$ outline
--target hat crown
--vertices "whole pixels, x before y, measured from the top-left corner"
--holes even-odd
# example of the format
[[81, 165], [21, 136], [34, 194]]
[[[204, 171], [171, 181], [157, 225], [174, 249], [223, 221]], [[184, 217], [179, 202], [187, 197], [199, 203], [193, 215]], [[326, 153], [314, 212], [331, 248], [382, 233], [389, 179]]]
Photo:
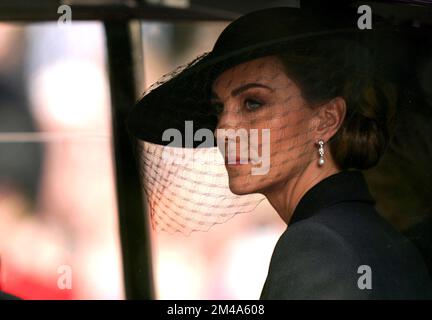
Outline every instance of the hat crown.
[[319, 12], [311, 10], [286, 7], [275, 7], [271, 8], [255, 11], [240, 17], [227, 26], [218, 38], [213, 48], [214, 53], [222, 54], [254, 46], [274, 40], [285, 39], [291, 37], [300, 37], [303, 35], [332, 31], [338, 29], [354, 29], [357, 25], [357, 19], [353, 19], [353, 11], [346, 8], [343, 11], [339, 10], [327, 10]]

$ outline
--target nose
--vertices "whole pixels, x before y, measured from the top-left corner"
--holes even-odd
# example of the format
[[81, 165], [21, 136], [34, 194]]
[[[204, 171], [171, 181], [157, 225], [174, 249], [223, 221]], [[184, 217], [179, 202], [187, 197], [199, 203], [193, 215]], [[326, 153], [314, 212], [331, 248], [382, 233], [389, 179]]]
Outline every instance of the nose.
[[240, 111], [240, 108], [235, 104], [231, 104], [228, 102], [224, 107], [223, 111], [222, 112], [219, 116], [217, 125], [216, 129], [238, 129], [242, 127], [242, 119]]
[[217, 144], [219, 150], [225, 158], [228, 156], [238, 161], [241, 154], [243, 158], [247, 158], [248, 154], [248, 131], [244, 121], [245, 120], [236, 104], [225, 107], [219, 118], [215, 133]]
[[[233, 105], [227, 104], [224, 108], [222, 112], [219, 116], [217, 125], [214, 134], [216, 138], [219, 149], [223, 148], [224, 149], [228, 144], [233, 142], [236, 143], [235, 141], [231, 141], [233, 138], [226, 134], [229, 132], [235, 132], [241, 128], [241, 118], [237, 108]], [[227, 150], [219, 150], [224, 154]]]

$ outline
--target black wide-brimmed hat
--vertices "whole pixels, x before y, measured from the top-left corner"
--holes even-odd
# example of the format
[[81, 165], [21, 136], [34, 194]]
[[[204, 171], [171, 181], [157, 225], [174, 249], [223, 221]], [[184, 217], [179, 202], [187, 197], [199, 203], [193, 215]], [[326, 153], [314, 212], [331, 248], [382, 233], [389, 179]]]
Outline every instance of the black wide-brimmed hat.
[[[161, 145], [168, 145], [167, 141], [162, 140], [163, 132], [170, 127], [184, 133], [186, 120], [192, 120], [194, 131], [203, 128], [214, 130], [217, 123], [217, 116], [209, 104], [210, 91], [213, 81], [224, 71], [238, 64], [257, 58], [290, 50], [304, 50], [305, 46], [312, 47], [319, 41], [335, 38], [361, 42], [363, 45], [376, 46], [388, 41], [388, 36], [392, 27], [377, 17], [373, 17], [373, 24], [372, 29], [366, 29], [359, 27], [360, 15], [355, 8], [339, 10], [316, 10], [285, 7], [275, 7], [252, 12], [241, 17], [229, 24], [220, 35], [211, 51], [203, 54], [191, 62], [166, 75], [151, 87], [133, 108], [128, 119], [128, 127], [132, 134], [138, 139]], [[349, 52], [353, 64], [361, 65], [362, 60], [357, 58], [358, 52]], [[384, 60], [376, 64], [389, 64], [389, 61]], [[201, 142], [194, 142], [194, 147], [198, 146]]]
[[[189, 148], [201, 145], [201, 141], [193, 141], [191, 145], [174, 146], [163, 138], [167, 129], [177, 129], [184, 137], [191, 133], [185, 127], [185, 121], [193, 120], [193, 132], [204, 128], [215, 131], [219, 115], [211, 106], [211, 88], [216, 78], [228, 69], [254, 59], [271, 55], [288, 55], [293, 66], [307, 64], [305, 70], [311, 73], [319, 67], [315, 75], [307, 74], [303, 76], [309, 87], [317, 82], [326, 83], [324, 92], [333, 95], [331, 78], [338, 83], [361, 81], [379, 78], [389, 79], [399, 69], [404, 56], [396, 44], [399, 24], [394, 25], [385, 19], [372, 15], [372, 29], [362, 28], [361, 14], [357, 13], [357, 8], [333, 7], [328, 10], [317, 10], [313, 8], [301, 8], [276, 7], [249, 13], [232, 22], [219, 36], [212, 50], [198, 57], [189, 63], [164, 76], [149, 89], [133, 108], [128, 119], [129, 130], [138, 140], [137, 146], [143, 185], [147, 198], [152, 225], [155, 230], [187, 233], [207, 230], [213, 225], [225, 222], [237, 214], [252, 211], [265, 198], [259, 194], [236, 195], [231, 192], [224, 160], [217, 148]], [[276, 153], [282, 155], [291, 145], [284, 146], [283, 139], [272, 147]], [[271, 113], [271, 118], [289, 116], [290, 106], [288, 101], [286, 115]], [[280, 165], [278, 155], [272, 155], [272, 166]], [[352, 99], [362, 101], [353, 86]], [[241, 79], [225, 79], [227, 83]], [[277, 135], [278, 128], [272, 130]], [[282, 69], [276, 72], [282, 75]], [[373, 119], [368, 122], [378, 123]]]

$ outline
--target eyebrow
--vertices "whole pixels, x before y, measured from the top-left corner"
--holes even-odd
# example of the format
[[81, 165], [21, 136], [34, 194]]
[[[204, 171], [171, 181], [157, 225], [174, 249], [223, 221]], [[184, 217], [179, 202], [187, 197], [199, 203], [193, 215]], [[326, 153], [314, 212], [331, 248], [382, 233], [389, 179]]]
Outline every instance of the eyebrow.
[[[267, 89], [271, 91], [275, 91], [273, 89], [263, 84], [259, 83], [250, 83], [243, 85], [233, 90], [232, 89], [231, 96], [234, 97], [247, 90], [255, 87], [263, 88]], [[217, 94], [213, 91], [211, 93], [211, 98], [214, 99], [218, 99], [218, 98]]]

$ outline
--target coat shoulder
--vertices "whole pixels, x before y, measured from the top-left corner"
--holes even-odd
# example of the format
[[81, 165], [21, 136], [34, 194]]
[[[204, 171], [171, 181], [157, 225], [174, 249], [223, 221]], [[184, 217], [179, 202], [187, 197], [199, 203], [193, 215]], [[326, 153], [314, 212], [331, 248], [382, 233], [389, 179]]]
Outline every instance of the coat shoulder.
[[271, 261], [268, 275], [261, 298], [266, 299], [365, 299], [369, 298], [369, 291], [358, 288], [358, 270], [361, 264], [359, 257], [351, 244], [336, 232], [324, 224], [307, 220], [298, 223], [287, 229], [277, 242]]
[[[289, 226], [277, 242], [270, 264], [268, 276], [261, 295], [262, 299], [391, 299], [432, 298], [432, 283], [422, 259], [412, 244], [380, 217], [373, 207], [353, 202], [354, 203], [343, 203], [324, 209], [320, 213]], [[363, 276], [370, 271], [371, 287], [365, 286], [367, 279]]]

